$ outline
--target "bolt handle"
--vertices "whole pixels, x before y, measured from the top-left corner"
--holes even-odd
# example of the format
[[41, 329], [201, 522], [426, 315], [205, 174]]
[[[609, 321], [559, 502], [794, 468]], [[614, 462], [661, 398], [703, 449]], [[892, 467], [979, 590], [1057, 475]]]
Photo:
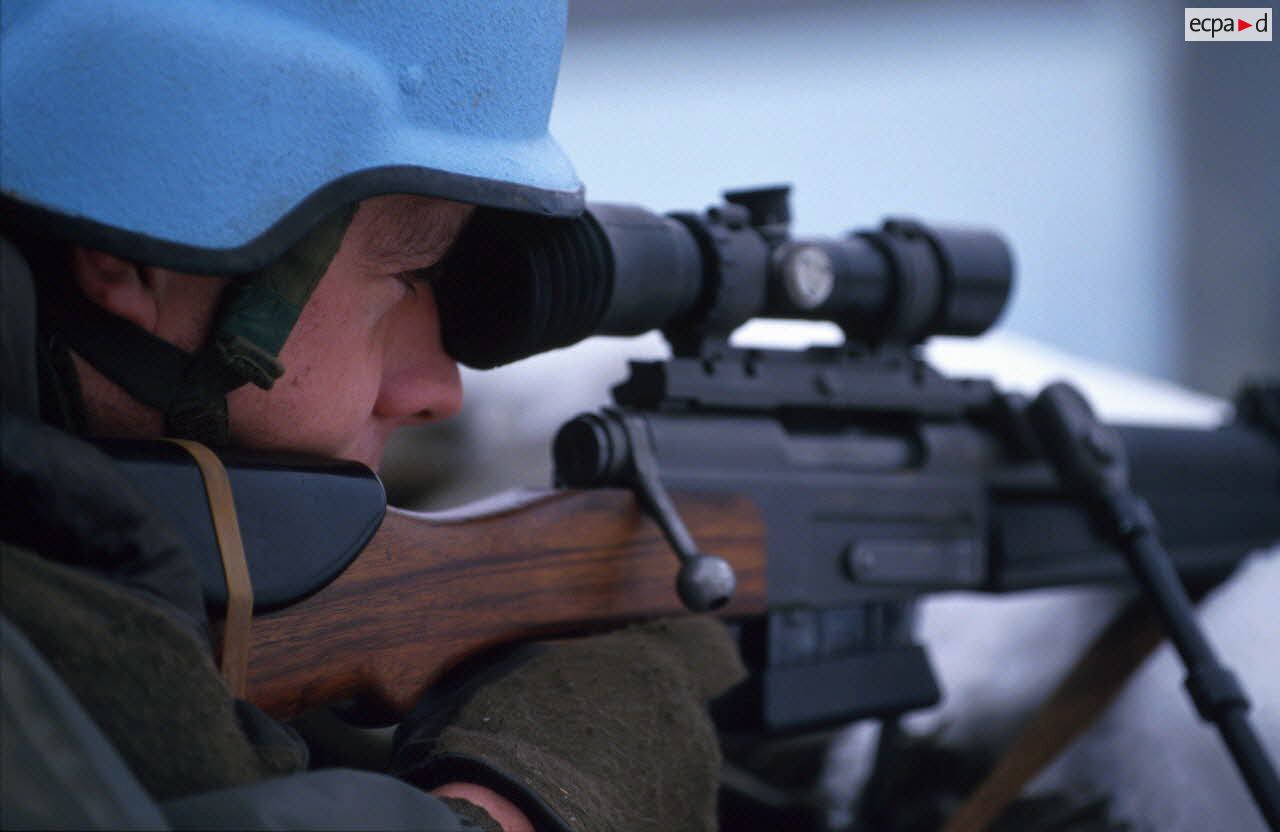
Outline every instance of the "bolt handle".
[[695, 553], [690, 556], [680, 555], [682, 562], [677, 578], [677, 593], [686, 607], [695, 612], [704, 612], [719, 609], [728, 603], [736, 586], [736, 576], [730, 564], [720, 557], [703, 553]]
[[642, 419], [607, 408], [602, 414], [583, 414], [565, 425], [557, 436], [554, 445], [558, 483], [572, 487], [624, 486], [633, 491], [646, 513], [656, 522], [681, 563], [676, 580], [676, 591], [685, 607], [694, 612], [707, 612], [724, 606], [731, 598], [736, 586], [736, 577], [732, 566], [722, 558], [699, 550], [659, 478], [657, 461], [653, 453], [645, 424]]

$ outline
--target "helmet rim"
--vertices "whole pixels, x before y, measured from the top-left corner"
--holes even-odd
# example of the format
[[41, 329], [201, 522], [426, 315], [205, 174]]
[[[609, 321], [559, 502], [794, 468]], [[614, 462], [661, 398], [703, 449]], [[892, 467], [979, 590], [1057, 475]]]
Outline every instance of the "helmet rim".
[[275, 261], [312, 228], [341, 208], [378, 196], [407, 194], [553, 217], [577, 217], [585, 208], [585, 192], [581, 185], [572, 190], [559, 191], [406, 165], [390, 165], [361, 171], [337, 179], [312, 192], [263, 231], [240, 244], [227, 247], [202, 246], [166, 238], [41, 205], [7, 192], [0, 193], [0, 208], [16, 228], [44, 238], [77, 243], [138, 262], [182, 272], [211, 275], [241, 275], [256, 271]]

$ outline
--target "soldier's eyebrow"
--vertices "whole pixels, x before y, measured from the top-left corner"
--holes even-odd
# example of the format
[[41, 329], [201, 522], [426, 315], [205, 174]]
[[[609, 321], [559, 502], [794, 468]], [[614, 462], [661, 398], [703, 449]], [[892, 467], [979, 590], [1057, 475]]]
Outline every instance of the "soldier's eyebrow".
[[417, 202], [412, 204], [381, 209], [369, 222], [369, 231], [365, 238], [361, 254], [369, 261], [381, 268], [406, 271], [421, 268], [437, 261], [445, 254], [457, 235], [461, 227], [457, 213], [439, 209], [439, 204]]

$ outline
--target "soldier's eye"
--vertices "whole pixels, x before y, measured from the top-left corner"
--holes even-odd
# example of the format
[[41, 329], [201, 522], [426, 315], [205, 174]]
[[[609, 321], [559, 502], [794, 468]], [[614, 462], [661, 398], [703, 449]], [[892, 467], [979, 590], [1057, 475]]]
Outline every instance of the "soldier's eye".
[[397, 277], [412, 293], [416, 293], [419, 288], [424, 285], [431, 285], [439, 279], [442, 272], [442, 263], [438, 262], [430, 266], [399, 273]]

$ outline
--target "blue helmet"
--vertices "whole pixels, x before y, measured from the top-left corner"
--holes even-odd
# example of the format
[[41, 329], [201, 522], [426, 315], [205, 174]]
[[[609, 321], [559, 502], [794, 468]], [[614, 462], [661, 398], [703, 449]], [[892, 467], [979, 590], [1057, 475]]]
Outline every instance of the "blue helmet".
[[223, 299], [209, 339], [196, 353], [186, 353], [74, 294], [54, 306], [49, 325], [83, 357], [141, 401], [164, 412], [168, 433], [218, 444], [227, 441], [226, 392], [249, 382], [268, 389], [284, 370], [276, 358], [315, 284], [324, 273], [358, 201], [382, 194], [414, 194], [549, 216], [574, 216], [583, 210], [583, 187], [547, 129], [567, 17], [566, 0], [428, 0], [5, 0], [0, 6], [0, 206], [6, 227], [44, 239], [82, 244], [139, 262], [186, 272], [243, 276]]
[[583, 188], [547, 128], [565, 29], [566, 3], [532, 0], [474, 3], [467, 0], [360, 0], [5, 0], [0, 9], [0, 195], [6, 213], [44, 232], [164, 267], [206, 273], [242, 273], [268, 264], [334, 209], [377, 194], [408, 193], [554, 216], [573, 216], [583, 209]]

